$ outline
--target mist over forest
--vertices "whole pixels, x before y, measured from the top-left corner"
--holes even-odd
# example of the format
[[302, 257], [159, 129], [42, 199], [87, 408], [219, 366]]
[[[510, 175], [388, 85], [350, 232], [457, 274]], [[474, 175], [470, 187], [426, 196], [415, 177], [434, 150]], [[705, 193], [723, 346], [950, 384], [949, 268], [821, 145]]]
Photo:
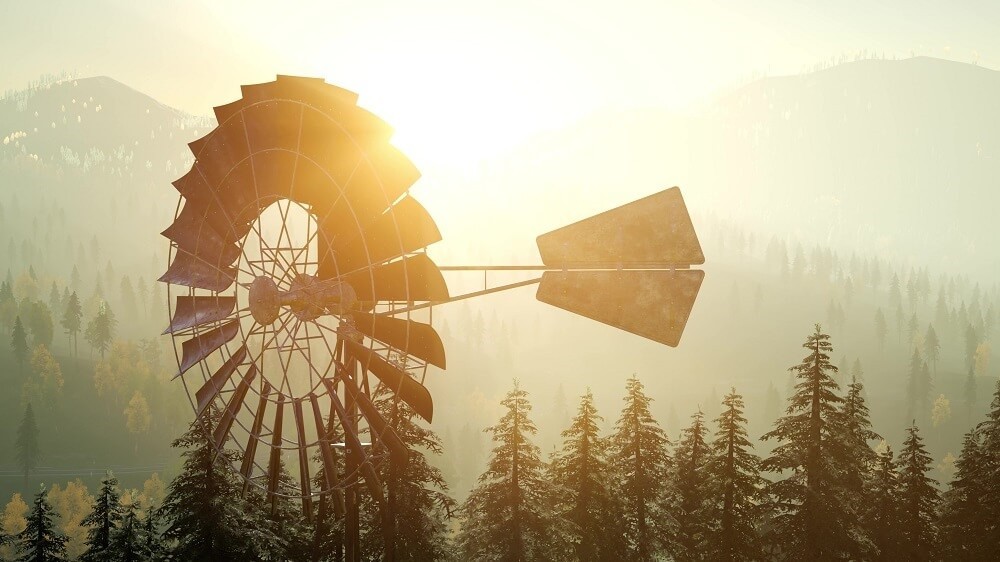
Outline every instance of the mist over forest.
[[[440, 265], [538, 263], [535, 236], [607, 209], [610, 190], [622, 203], [679, 184], [704, 251], [706, 276], [679, 347], [669, 348], [542, 304], [529, 287], [434, 308], [432, 319], [447, 349], [448, 369], [429, 368], [425, 381], [437, 407], [431, 429], [441, 440], [442, 453], [427, 460], [441, 471], [453, 500], [463, 503], [487, 466], [494, 443], [484, 429], [497, 424], [515, 380], [531, 402], [543, 459], [560, 449], [583, 396], [590, 391], [602, 436], [614, 432], [631, 374], [644, 384], [652, 414], [675, 445], [699, 410], [712, 433], [731, 388], [743, 395], [749, 439], [757, 456], [767, 457], [778, 443], [759, 440], [785, 414], [796, 383], [790, 370], [809, 353], [801, 347], [818, 323], [830, 338], [834, 378], [844, 394], [852, 381], [862, 382], [873, 430], [896, 452], [902, 449], [912, 423], [920, 428], [937, 489], [947, 491], [967, 432], [986, 417], [1000, 371], [994, 348], [1000, 324], [1000, 260], [993, 217], [1000, 206], [1000, 108], [1000, 73], [979, 66], [924, 57], [896, 60], [872, 56], [824, 64], [800, 75], [762, 78], [718, 96], [694, 113], [675, 114], [653, 109], [597, 114], [562, 130], [545, 133], [465, 172], [427, 169], [412, 191], [436, 220], [445, 239], [427, 252]], [[106, 469], [113, 468], [124, 487], [142, 489], [154, 474], [167, 483], [182, 470], [182, 458], [171, 442], [186, 431], [194, 417], [169, 336], [166, 285], [157, 281], [168, 266], [169, 241], [160, 235], [178, 210], [178, 192], [171, 186], [194, 162], [187, 144], [215, 128], [214, 116], [186, 114], [106, 76], [50, 76], [0, 97], [0, 274], [9, 293], [0, 295], [0, 429], [0, 498], [33, 496], [40, 483], [67, 485], [78, 478], [95, 494]], [[35, 470], [24, 477], [14, 444], [28, 402], [37, 419], [40, 452]], [[448, 273], [451, 294], [482, 288], [482, 274]], [[82, 324], [74, 338], [63, 325], [71, 294], [79, 298]], [[118, 323], [107, 338], [87, 329], [108, 308]], [[29, 351], [22, 355], [12, 344], [19, 321]], [[491, 272], [490, 283], [523, 279], [523, 274]], [[504, 187], [514, 183], [532, 198], [510, 197]], [[285, 459], [294, 475], [298, 460]]]

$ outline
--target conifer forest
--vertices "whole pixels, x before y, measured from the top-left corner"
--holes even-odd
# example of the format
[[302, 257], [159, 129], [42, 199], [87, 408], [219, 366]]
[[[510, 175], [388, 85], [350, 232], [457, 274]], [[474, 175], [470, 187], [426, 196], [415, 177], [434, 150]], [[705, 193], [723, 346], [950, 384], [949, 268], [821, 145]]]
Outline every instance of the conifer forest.
[[1000, 561], [1000, 255], [996, 217], [1000, 204], [1000, 7], [854, 2], [833, 6], [782, 3], [622, 2], [289, 2], [70, 3], [0, 4], [0, 416], [0, 562], [789, 561]]

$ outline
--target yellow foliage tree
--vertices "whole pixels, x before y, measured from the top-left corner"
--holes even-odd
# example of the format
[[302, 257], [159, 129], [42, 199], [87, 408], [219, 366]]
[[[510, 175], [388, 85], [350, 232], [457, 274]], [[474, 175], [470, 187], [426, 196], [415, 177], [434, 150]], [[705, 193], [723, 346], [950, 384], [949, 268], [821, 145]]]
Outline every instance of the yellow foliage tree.
[[67, 484], [65, 489], [60, 488], [58, 484], [52, 486], [48, 494], [48, 499], [56, 516], [55, 522], [58, 528], [67, 538], [67, 555], [70, 560], [76, 559], [86, 551], [87, 532], [88, 528], [82, 525], [83, 520], [93, 507], [94, 499], [83, 482], [78, 479]]
[[981, 376], [985, 375], [989, 367], [991, 352], [991, 347], [989, 343], [984, 341], [980, 343], [977, 347], [974, 358], [974, 366], [976, 374]]
[[158, 473], [153, 473], [151, 477], [144, 482], [143, 489], [140, 499], [140, 508], [145, 512], [157, 509], [161, 506], [167, 491], [167, 487], [164, 481], [159, 477]]
[[[24, 530], [27, 525], [27, 521], [26, 516], [29, 510], [28, 506], [23, 500], [19, 493], [15, 493], [7, 504], [0, 519], [0, 528], [6, 536], [15, 536]], [[5, 560], [13, 560], [16, 555], [16, 550], [14, 545], [3, 545], [0, 549], [0, 555]]]
[[151, 416], [148, 404], [146, 399], [141, 392], [136, 390], [123, 413], [126, 419], [126, 428], [135, 438], [135, 449], [138, 450], [138, 436], [148, 431], [151, 421]]
[[951, 416], [950, 400], [946, 398], [944, 394], [940, 394], [933, 404], [932, 413], [932, 423], [935, 428], [949, 420]]

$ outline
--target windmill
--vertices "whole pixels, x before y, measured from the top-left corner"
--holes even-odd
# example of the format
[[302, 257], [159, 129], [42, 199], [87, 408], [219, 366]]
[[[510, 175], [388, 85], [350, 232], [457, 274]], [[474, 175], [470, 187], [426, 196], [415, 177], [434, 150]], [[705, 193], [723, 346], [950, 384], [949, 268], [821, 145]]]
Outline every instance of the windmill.
[[[429, 423], [433, 417], [433, 403], [423, 381], [429, 366], [446, 367], [444, 345], [430, 322], [433, 306], [533, 284], [541, 301], [670, 346], [677, 346], [705, 273], [689, 268], [705, 260], [678, 187], [672, 188], [537, 237], [541, 265], [437, 267], [425, 249], [442, 238], [428, 212], [407, 191], [420, 175], [412, 163], [390, 143], [391, 128], [357, 104], [357, 95], [318, 79], [280, 76], [273, 82], [242, 87], [242, 99], [215, 108], [218, 127], [189, 145], [195, 159], [190, 171], [173, 183], [180, 195], [173, 223], [162, 234], [170, 240], [169, 266], [160, 280], [168, 285], [169, 325], [181, 378], [199, 420], [211, 409], [221, 413], [210, 439], [218, 449], [235, 444], [242, 460], [234, 467], [245, 487], [260, 486], [274, 501], [281, 496], [299, 499], [308, 518], [317, 499], [347, 520], [348, 560], [358, 556], [358, 487], [364, 485], [379, 506], [384, 505], [377, 467], [386, 461], [405, 462], [409, 452], [373, 402], [376, 391], [387, 391]], [[539, 277], [457, 295], [450, 294], [442, 271], [537, 271]], [[286, 452], [298, 468], [297, 487], [291, 488], [281, 473]]]

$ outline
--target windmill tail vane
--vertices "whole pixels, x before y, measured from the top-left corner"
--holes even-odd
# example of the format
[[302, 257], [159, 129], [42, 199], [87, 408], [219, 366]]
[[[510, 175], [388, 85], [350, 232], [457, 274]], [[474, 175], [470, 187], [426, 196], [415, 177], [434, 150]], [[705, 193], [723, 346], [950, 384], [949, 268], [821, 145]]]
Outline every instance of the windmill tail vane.
[[[541, 265], [437, 266], [425, 250], [442, 237], [428, 211], [408, 193], [420, 172], [390, 141], [392, 128], [357, 104], [358, 95], [314, 78], [278, 76], [276, 81], [242, 87], [242, 99], [215, 108], [218, 127], [189, 145], [195, 159], [190, 171], [173, 183], [181, 197], [172, 223], [162, 234], [171, 242], [168, 266], [160, 281], [167, 283], [169, 323], [164, 332], [173, 338], [178, 371], [198, 419], [217, 411], [211, 441], [219, 449], [236, 446], [241, 460], [232, 467], [244, 480], [244, 491], [257, 485], [275, 501], [281, 496], [300, 499], [306, 517], [313, 517], [313, 499], [332, 502], [333, 511], [349, 521], [348, 560], [357, 555], [358, 487], [363, 482], [382, 510], [380, 472], [385, 463], [406, 463], [409, 451], [383, 413], [386, 395], [430, 423], [435, 408], [423, 380], [429, 367], [446, 368], [445, 348], [429, 317], [433, 306], [538, 283], [537, 300], [673, 347], [678, 344], [705, 274], [691, 268], [705, 259], [679, 189], [674, 187], [537, 237]], [[543, 272], [536, 278], [459, 295], [450, 294], [442, 272], [467, 270], [518, 270]], [[281, 475], [286, 452], [299, 479]]]

